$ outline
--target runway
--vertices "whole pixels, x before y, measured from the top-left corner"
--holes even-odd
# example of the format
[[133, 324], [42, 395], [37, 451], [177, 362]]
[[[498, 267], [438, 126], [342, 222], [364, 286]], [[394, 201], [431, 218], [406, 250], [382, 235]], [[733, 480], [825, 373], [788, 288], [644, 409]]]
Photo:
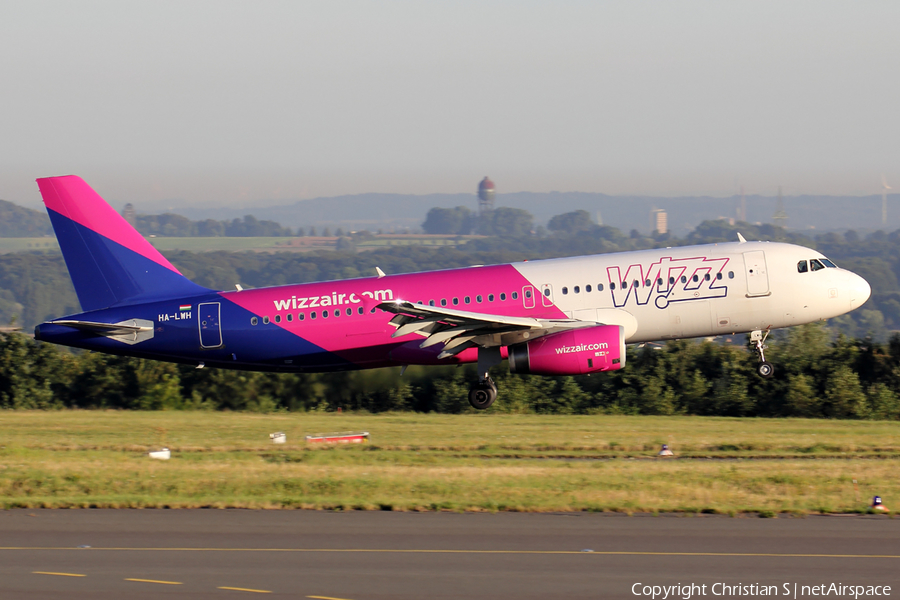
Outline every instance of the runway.
[[594, 514], [488, 514], [210, 510], [11, 510], [0, 512], [0, 598], [224, 598], [265, 594], [271, 597], [353, 600], [483, 598], [638, 598], [643, 586], [699, 585], [692, 597], [737, 597], [713, 592], [722, 584], [778, 586], [778, 595], [801, 597], [802, 585], [892, 585], [891, 596], [900, 593], [900, 519], [872, 516], [759, 519], [712, 516], [634, 516]]

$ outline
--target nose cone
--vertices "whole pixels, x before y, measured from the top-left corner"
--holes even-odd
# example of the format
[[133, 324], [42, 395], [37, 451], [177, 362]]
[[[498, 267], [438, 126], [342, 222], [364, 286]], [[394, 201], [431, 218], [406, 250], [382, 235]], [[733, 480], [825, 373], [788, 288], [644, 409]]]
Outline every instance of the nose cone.
[[850, 300], [851, 310], [859, 307], [865, 303], [869, 298], [871, 294], [871, 288], [868, 282], [858, 275], [854, 275], [851, 280], [849, 294], [850, 292]]

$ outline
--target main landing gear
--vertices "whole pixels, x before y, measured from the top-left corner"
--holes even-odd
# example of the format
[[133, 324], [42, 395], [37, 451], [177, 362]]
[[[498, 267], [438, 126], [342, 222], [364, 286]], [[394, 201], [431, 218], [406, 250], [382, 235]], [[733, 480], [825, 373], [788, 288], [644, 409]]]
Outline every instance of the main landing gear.
[[497, 397], [498, 390], [496, 385], [490, 377], [485, 378], [469, 391], [469, 401], [472, 406], [477, 409], [482, 410], [491, 406]]
[[493, 366], [501, 363], [502, 359], [499, 347], [494, 347], [488, 348], [480, 347], [478, 350], [478, 364], [479, 382], [473, 387], [469, 393], [469, 401], [472, 407], [479, 410], [484, 410], [491, 406], [496, 399], [498, 394], [497, 386], [489, 376], [489, 369]]
[[764, 331], [758, 330], [752, 331], [750, 335], [750, 340], [754, 345], [760, 361], [757, 367], [757, 371], [760, 376], [766, 378], [770, 378], [774, 373], [774, 366], [770, 363], [766, 361], [764, 352], [767, 347], [764, 343], [769, 333], [768, 329]]

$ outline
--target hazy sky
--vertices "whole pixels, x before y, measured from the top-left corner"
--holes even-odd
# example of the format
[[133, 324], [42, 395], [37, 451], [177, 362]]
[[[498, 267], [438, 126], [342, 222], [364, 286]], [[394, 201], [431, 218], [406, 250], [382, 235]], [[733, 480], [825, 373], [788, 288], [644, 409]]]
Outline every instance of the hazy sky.
[[663, 195], [697, 193], [731, 195], [743, 183], [749, 193], [799, 193], [867, 194], [880, 192], [882, 172], [900, 190], [900, 1], [573, 1], [271, 1], [29, 2], [0, 3], [0, 198], [31, 206], [39, 204], [35, 177], [76, 173], [116, 204], [129, 200], [145, 207], [208, 203], [242, 204], [375, 191], [409, 193], [473, 191], [480, 178], [489, 174], [501, 192], [558, 190]]

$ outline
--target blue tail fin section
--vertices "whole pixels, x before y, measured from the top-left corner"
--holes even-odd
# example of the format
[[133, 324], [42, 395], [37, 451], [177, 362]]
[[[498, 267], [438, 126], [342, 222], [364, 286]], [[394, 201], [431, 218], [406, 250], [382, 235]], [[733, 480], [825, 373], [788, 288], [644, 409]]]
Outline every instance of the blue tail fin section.
[[83, 311], [95, 310], [117, 305], [204, 294], [210, 291], [188, 280], [124, 219], [80, 178], [72, 176], [39, 179], [38, 184]]

